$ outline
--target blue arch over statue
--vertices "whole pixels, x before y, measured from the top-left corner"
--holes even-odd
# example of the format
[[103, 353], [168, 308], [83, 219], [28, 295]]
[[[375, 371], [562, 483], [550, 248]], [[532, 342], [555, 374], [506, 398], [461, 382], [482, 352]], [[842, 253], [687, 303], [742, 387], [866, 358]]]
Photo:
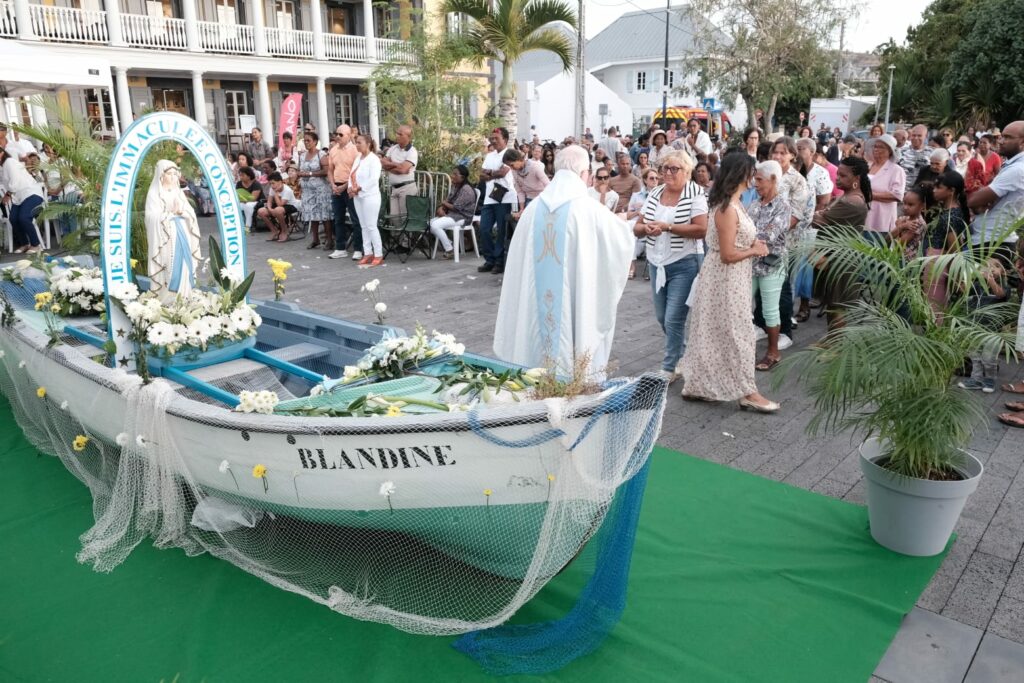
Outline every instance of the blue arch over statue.
[[[132, 282], [131, 251], [132, 209], [137, 176], [148, 151], [159, 142], [170, 140], [180, 144], [196, 158], [203, 173], [215, 206], [225, 267], [234, 279], [245, 278], [245, 226], [230, 167], [213, 138], [194, 119], [172, 112], [155, 112], [141, 117], [126, 129], [113, 151], [104, 183], [101, 204], [101, 256], [108, 310], [108, 336], [117, 348], [117, 357], [134, 357], [134, 347], [125, 334], [115, 334], [115, 330], [130, 330], [131, 323], [119, 307], [110, 305], [109, 293], [114, 285]], [[172, 246], [166, 250], [171, 256], [164, 260], [151, 254], [150, 265], [164, 271], [159, 280], [173, 286], [173, 291], [192, 287], [202, 263], [197, 230], [188, 231], [188, 218], [191, 208], [182, 206], [180, 214], [163, 223], [166, 233], [158, 236]], [[169, 161], [158, 167], [153, 186], [155, 191], [166, 172], [171, 185], [176, 165]], [[147, 232], [152, 227], [147, 215]]]

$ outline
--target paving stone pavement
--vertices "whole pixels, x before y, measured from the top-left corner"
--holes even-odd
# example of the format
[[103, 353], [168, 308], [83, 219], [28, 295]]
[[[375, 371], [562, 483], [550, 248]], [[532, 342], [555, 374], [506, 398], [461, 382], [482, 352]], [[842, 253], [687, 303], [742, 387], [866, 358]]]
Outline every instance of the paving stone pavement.
[[[978, 489], [969, 500], [957, 528], [958, 539], [903, 627], [875, 680], [897, 683], [937, 680], [924, 676], [935, 664], [935, 640], [914, 630], [924, 619], [939, 619], [947, 633], [977, 633], [977, 638], [966, 644], [956, 636], [942, 644], [945, 676], [973, 681], [1024, 680], [1024, 432], [1004, 427], [992, 417], [988, 430], [979, 430], [969, 449], [987, 465]], [[293, 263], [284, 299], [320, 313], [369, 322], [376, 320], [372, 304], [359, 286], [377, 277], [387, 306], [386, 323], [410, 330], [417, 324], [456, 334], [469, 350], [490, 356], [494, 321], [503, 276], [476, 273], [480, 261], [471, 253], [459, 263], [413, 255], [405, 265], [393, 253], [380, 268], [362, 270], [349, 259], [330, 260], [322, 249], [307, 250], [304, 242], [267, 243], [262, 232], [248, 237], [248, 262], [258, 273], [251, 294], [259, 299], [273, 296], [266, 258], [283, 258]], [[658, 444], [712, 461], [848, 501], [864, 504], [865, 494], [854, 441], [849, 434], [811, 438], [805, 430], [814, 413], [811, 402], [794, 382], [786, 379], [775, 389], [768, 376], [758, 377], [761, 392], [783, 404], [779, 414], [768, 416], [739, 411], [735, 405], [685, 402], [679, 398], [677, 385], [673, 385]], [[620, 375], [659, 369], [664, 337], [653, 316], [650, 283], [639, 278], [629, 282], [619, 307], [612, 359]], [[823, 320], [813, 318], [795, 332], [795, 349], [817, 340], [824, 332]], [[1024, 378], [1020, 364], [1001, 365], [999, 382]], [[994, 411], [1013, 396], [997, 392], [984, 398]], [[210, 230], [213, 222], [204, 218], [204, 230]]]

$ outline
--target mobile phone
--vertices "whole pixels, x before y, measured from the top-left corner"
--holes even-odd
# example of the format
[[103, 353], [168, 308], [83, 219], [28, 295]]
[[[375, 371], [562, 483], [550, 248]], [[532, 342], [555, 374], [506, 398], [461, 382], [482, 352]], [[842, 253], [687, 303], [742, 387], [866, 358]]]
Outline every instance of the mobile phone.
[[761, 258], [762, 262], [769, 267], [773, 267], [781, 261], [781, 256], [777, 254], [769, 254]]

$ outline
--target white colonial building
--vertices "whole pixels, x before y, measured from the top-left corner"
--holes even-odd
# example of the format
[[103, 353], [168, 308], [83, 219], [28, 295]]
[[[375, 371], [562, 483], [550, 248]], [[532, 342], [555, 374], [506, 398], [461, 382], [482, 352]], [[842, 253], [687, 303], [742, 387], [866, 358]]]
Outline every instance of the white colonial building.
[[[147, 108], [176, 111], [195, 118], [225, 146], [233, 146], [253, 117], [271, 141], [282, 99], [293, 92], [303, 94], [302, 121], [312, 121], [322, 136], [344, 121], [378, 133], [374, 85], [366, 81], [377, 64], [383, 61], [403, 62], [409, 58], [409, 44], [397, 37], [408, 34], [409, 18], [424, 8], [422, 0], [382, 3], [371, 0], [44, 0], [0, 0], [0, 55], [5, 41], [17, 41], [17, 47], [33, 46], [68, 64], [97, 57], [112, 68], [113, 97], [104, 88], [81, 89], [59, 94], [74, 108], [111, 136]], [[9, 97], [5, 118], [22, 120], [39, 118], [39, 110]], [[4, 81], [18, 81], [18, 63], [4, 63], [0, 69], [0, 95], [4, 95]]]

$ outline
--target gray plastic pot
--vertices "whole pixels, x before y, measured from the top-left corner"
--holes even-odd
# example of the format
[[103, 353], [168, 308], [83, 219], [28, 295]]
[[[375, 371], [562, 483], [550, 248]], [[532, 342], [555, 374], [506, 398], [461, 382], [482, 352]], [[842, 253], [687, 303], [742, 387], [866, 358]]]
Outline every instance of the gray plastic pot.
[[984, 469], [982, 463], [969, 453], [964, 452], [965, 462], [959, 470], [965, 479], [958, 481], [934, 481], [900, 476], [877, 465], [876, 461], [883, 458], [882, 443], [876, 438], [869, 438], [859, 447], [861, 468], [865, 477], [871, 535], [881, 545], [898, 553], [915, 556], [933, 556], [943, 551], [954, 529], [968, 497], [976, 489]]

